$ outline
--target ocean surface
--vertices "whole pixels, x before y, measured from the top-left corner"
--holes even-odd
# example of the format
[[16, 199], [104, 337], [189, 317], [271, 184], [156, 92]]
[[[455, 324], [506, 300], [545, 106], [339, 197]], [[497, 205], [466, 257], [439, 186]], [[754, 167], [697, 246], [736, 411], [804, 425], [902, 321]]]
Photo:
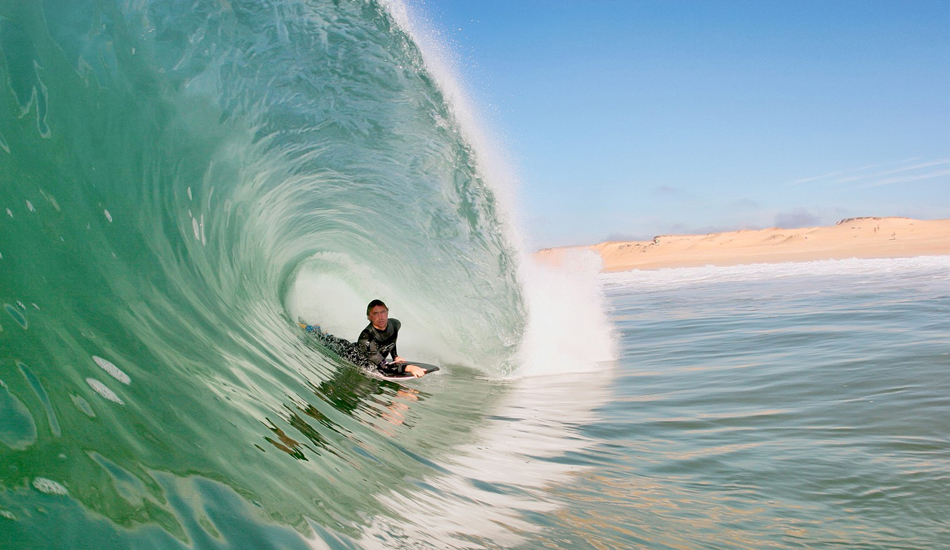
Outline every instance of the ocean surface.
[[[671, 270], [600, 275], [593, 257], [577, 256], [558, 269], [534, 265], [521, 243], [508, 172], [452, 74], [450, 57], [419, 16], [401, 2], [0, 0], [0, 343], [0, 548], [132, 549], [477, 548], [941, 548], [950, 542], [950, 265], [949, 257]], [[383, 298], [403, 325], [400, 354], [443, 366], [440, 373], [402, 385], [370, 378], [316, 343], [294, 324], [300, 318], [353, 340], [366, 322], [362, 312], [371, 298]]]

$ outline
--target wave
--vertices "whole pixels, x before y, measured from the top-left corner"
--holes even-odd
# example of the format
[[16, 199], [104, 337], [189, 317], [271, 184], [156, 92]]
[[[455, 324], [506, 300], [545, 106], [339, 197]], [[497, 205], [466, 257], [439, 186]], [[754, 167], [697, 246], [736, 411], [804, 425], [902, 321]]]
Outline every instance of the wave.
[[[482, 379], [543, 370], [557, 361], [543, 354], [567, 323], [599, 318], [596, 333], [608, 334], [602, 307], [545, 312], [534, 306], [559, 293], [577, 294], [573, 278], [539, 294], [537, 281], [561, 276], [534, 272], [523, 254], [502, 185], [489, 184], [494, 165], [450, 75], [433, 70], [433, 54], [422, 55], [403, 5], [372, 2], [44, 0], [0, 5], [0, 80], [8, 84], [0, 112], [0, 295], [6, 313], [0, 322], [0, 405], [7, 416], [0, 432], [0, 513], [15, 520], [6, 540], [42, 547], [43, 528], [106, 546], [116, 529], [127, 539], [188, 542], [230, 536], [209, 503], [220, 502], [250, 526], [256, 513], [313, 538], [356, 537], [373, 514], [393, 515], [374, 495], [405, 487], [404, 450], [421, 446], [430, 462], [470, 435], [499, 396]], [[305, 338], [293, 323], [300, 316], [344, 337], [356, 338], [367, 300], [382, 297], [406, 326], [400, 348], [446, 366], [450, 374], [411, 390], [365, 378]], [[610, 357], [608, 336], [577, 350], [554, 370], [568, 370]], [[424, 434], [405, 429], [411, 409], [429, 424]], [[52, 522], [31, 516], [31, 505], [51, 508]], [[600, 292], [586, 275], [583, 293]], [[206, 507], [180, 505], [191, 496]]]

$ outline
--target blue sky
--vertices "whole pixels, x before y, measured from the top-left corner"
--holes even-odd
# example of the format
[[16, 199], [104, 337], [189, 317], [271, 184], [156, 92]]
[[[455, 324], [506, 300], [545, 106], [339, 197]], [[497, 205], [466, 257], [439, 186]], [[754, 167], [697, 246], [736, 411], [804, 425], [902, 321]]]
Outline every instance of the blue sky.
[[610, 239], [646, 239], [665, 233], [701, 233], [744, 228], [822, 226], [853, 216], [907, 216], [928, 219], [950, 217], [950, 1], [789, 1], [430, 0], [416, 6], [453, 53], [466, 90], [501, 143], [520, 182], [520, 219], [532, 247], [595, 243]]

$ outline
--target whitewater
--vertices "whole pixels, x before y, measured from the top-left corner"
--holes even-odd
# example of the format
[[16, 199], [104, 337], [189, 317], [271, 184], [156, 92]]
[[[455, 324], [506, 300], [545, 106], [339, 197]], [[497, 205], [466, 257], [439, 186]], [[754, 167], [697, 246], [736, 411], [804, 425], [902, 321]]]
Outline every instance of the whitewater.
[[[661, 548], [936, 547], [947, 539], [950, 385], [950, 266], [945, 258], [842, 262], [599, 275], [597, 258], [578, 254], [559, 269], [537, 266], [525, 252], [518, 226], [514, 179], [453, 74], [450, 57], [418, 14], [400, 2], [1, 0], [0, 10], [0, 336], [0, 548]], [[296, 326], [299, 317], [352, 341], [366, 322], [362, 312], [372, 298], [383, 298], [403, 324], [399, 353], [442, 366], [440, 373], [401, 385], [370, 378], [319, 345]]]

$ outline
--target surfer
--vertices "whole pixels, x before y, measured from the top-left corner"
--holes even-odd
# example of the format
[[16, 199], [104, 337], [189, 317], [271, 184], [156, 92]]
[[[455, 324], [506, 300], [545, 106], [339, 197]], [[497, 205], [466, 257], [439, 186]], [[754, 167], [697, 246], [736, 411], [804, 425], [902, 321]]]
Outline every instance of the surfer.
[[[425, 370], [418, 366], [406, 363], [404, 359], [398, 355], [396, 348], [398, 334], [401, 324], [397, 319], [388, 319], [388, 309], [385, 303], [375, 298], [367, 305], [367, 318], [370, 322], [360, 335], [357, 344], [362, 355], [381, 372], [388, 373], [394, 370], [404, 371], [415, 377], [420, 377], [425, 374]], [[392, 356], [392, 361], [387, 361], [387, 356]]]
[[[367, 317], [371, 322], [361, 333], [356, 344], [322, 331], [319, 325], [309, 325], [298, 318], [298, 325], [319, 340], [326, 346], [348, 361], [367, 369], [373, 369], [385, 376], [401, 375], [405, 373], [417, 378], [426, 374], [427, 370], [417, 365], [410, 364], [396, 353], [396, 342], [401, 324], [397, 319], [388, 319], [388, 307], [380, 300], [372, 300], [367, 307]], [[429, 370], [438, 370], [437, 367], [429, 366]], [[387, 360], [387, 356], [392, 357], [392, 361]]]

